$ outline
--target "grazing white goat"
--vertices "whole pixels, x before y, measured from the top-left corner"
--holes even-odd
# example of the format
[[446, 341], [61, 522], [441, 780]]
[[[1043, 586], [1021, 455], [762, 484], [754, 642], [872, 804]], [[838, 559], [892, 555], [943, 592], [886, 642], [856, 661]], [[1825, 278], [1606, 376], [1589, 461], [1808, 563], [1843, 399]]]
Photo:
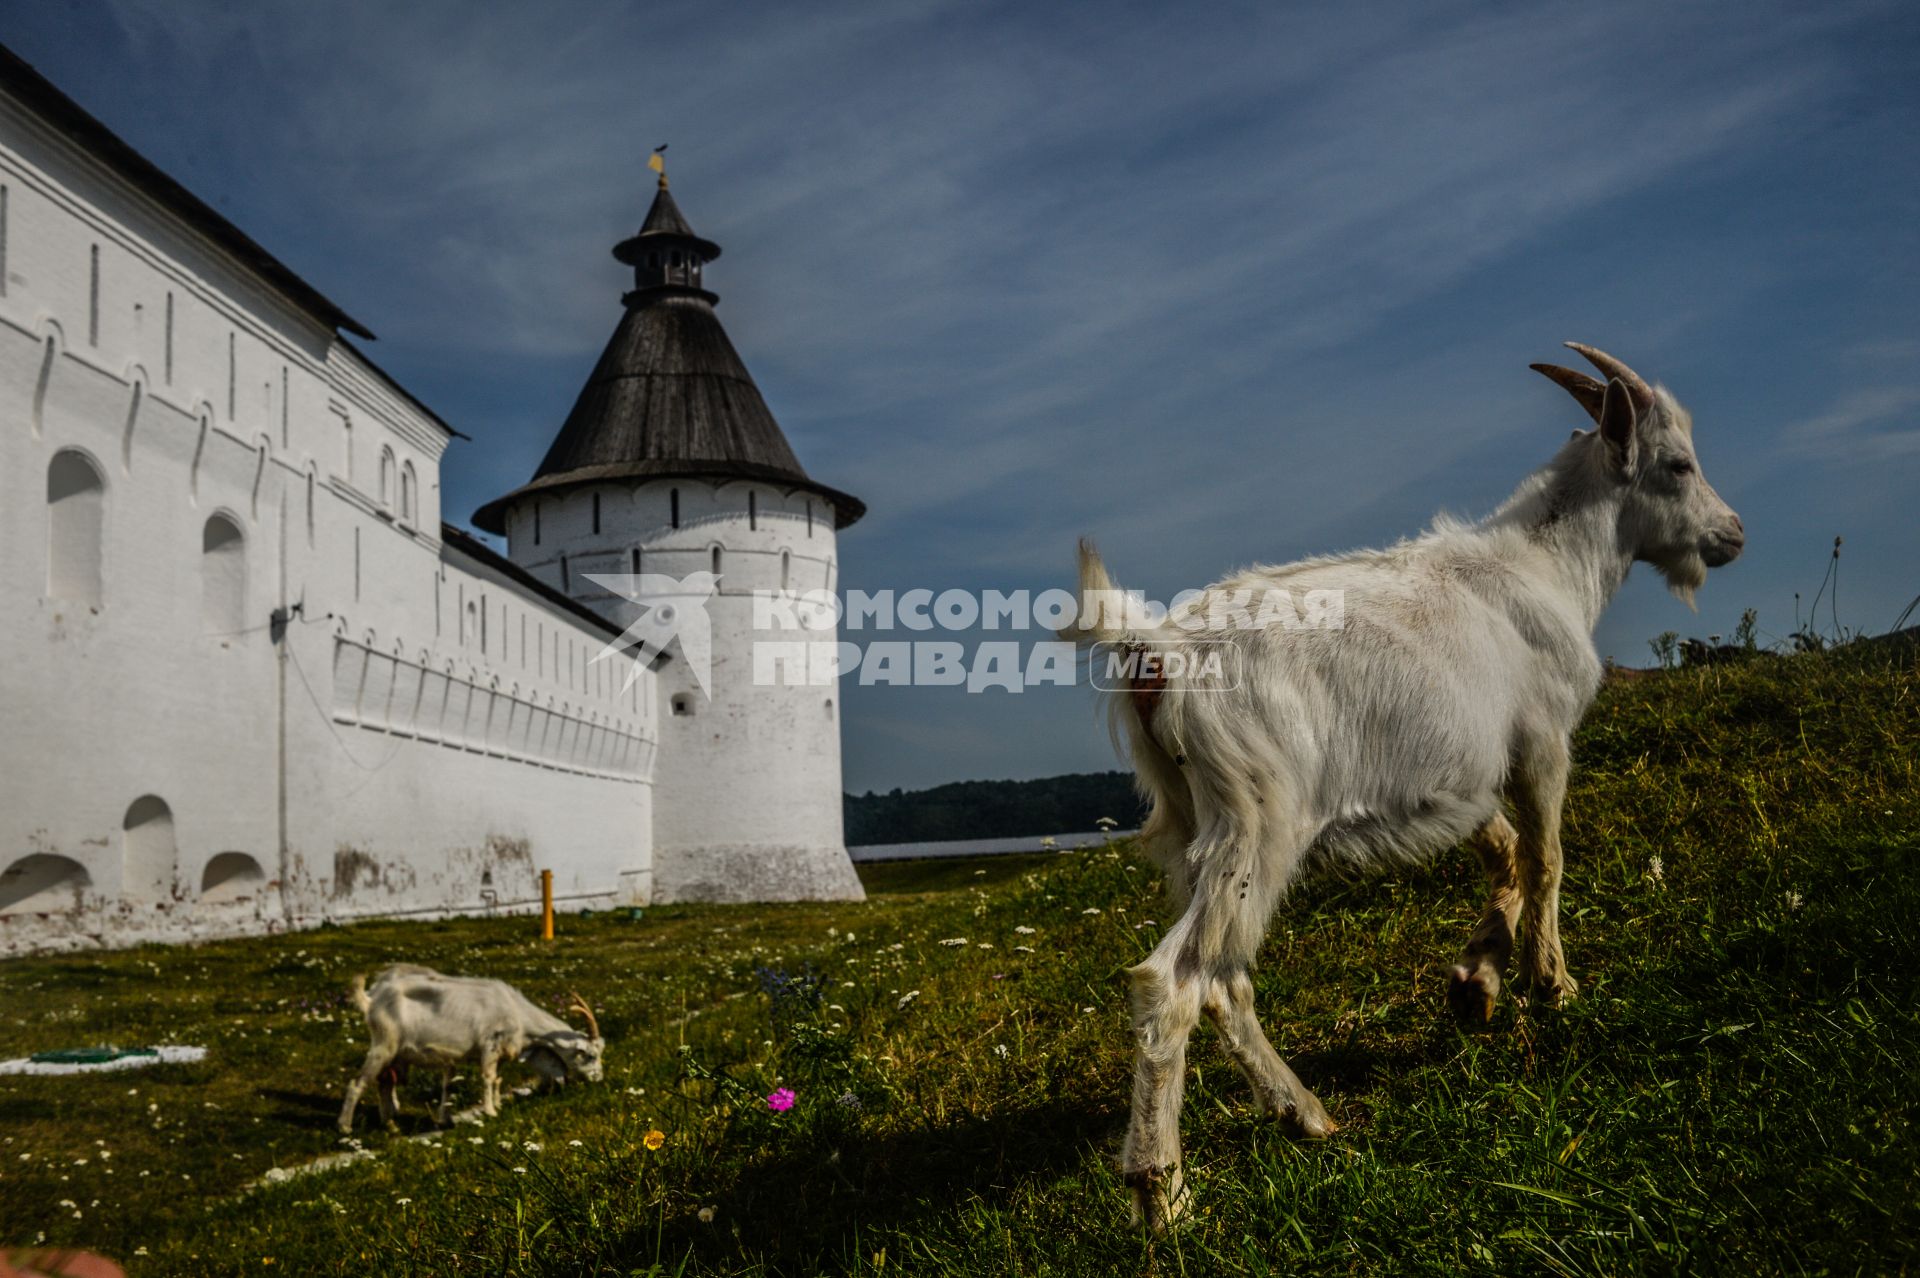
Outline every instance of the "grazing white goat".
[[350, 1132], [360, 1096], [368, 1086], [378, 1082], [382, 1120], [392, 1130], [398, 1110], [394, 1092], [399, 1067], [418, 1064], [442, 1072], [441, 1099], [436, 1121], [448, 1121], [448, 1090], [453, 1069], [468, 1060], [477, 1064], [482, 1082], [482, 1109], [489, 1117], [498, 1115], [500, 1062], [511, 1057], [527, 1062], [553, 1083], [563, 1083], [576, 1076], [592, 1082], [603, 1078], [603, 1042], [592, 1009], [575, 993], [570, 1009], [581, 1013], [589, 1028], [585, 1034], [534, 1005], [512, 986], [497, 980], [447, 976], [420, 966], [399, 963], [380, 972], [370, 989], [364, 976], [355, 976], [351, 989], [353, 1001], [366, 1017], [372, 1042], [359, 1075], [349, 1084], [338, 1125], [341, 1132]]
[[[1602, 680], [1591, 631], [1635, 561], [1651, 563], [1683, 600], [1743, 548], [1743, 525], [1700, 473], [1689, 416], [1672, 397], [1602, 351], [1569, 343], [1608, 377], [1605, 383], [1565, 368], [1533, 365], [1569, 391], [1593, 419], [1489, 517], [1473, 525], [1441, 518], [1428, 533], [1393, 547], [1256, 568], [1219, 583], [1158, 621], [1124, 605], [1090, 543], [1080, 549], [1081, 613], [1071, 638], [1133, 659], [1132, 678], [1110, 709], [1129, 740], [1139, 785], [1154, 807], [1141, 837], [1185, 909], [1148, 957], [1129, 971], [1136, 1054], [1131, 1121], [1121, 1161], [1139, 1213], [1157, 1228], [1182, 1209], [1179, 1127], [1187, 1039], [1203, 1012], [1213, 1021], [1263, 1107], [1299, 1136], [1325, 1137], [1336, 1125], [1266, 1038], [1256, 1019], [1248, 970], [1283, 892], [1304, 868], [1407, 863], [1469, 840], [1490, 881], [1492, 897], [1453, 974], [1449, 997], [1462, 1016], [1489, 1016], [1522, 919], [1518, 988], [1550, 1002], [1573, 994], [1556, 925], [1562, 862], [1559, 832], [1571, 736]], [[1296, 599], [1320, 590], [1344, 593], [1340, 627], [1304, 625], [1290, 603], [1263, 626], [1251, 616], [1271, 591]], [[1219, 680], [1194, 654], [1223, 655]]]

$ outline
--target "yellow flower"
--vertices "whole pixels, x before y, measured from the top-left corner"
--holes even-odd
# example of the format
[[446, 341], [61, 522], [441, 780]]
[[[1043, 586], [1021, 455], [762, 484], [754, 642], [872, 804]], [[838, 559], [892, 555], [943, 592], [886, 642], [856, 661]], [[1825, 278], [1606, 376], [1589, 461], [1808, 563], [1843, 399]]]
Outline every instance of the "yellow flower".
[[657, 1150], [665, 1143], [665, 1133], [658, 1129], [650, 1129], [643, 1138], [643, 1143], [648, 1150]]

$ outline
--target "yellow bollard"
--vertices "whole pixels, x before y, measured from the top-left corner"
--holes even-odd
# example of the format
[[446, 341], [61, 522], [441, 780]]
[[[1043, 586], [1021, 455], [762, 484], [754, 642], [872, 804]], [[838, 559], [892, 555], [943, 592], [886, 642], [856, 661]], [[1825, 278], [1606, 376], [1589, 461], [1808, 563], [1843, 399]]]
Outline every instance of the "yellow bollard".
[[542, 909], [542, 939], [551, 942], [554, 938], [553, 875], [551, 870], [541, 870]]

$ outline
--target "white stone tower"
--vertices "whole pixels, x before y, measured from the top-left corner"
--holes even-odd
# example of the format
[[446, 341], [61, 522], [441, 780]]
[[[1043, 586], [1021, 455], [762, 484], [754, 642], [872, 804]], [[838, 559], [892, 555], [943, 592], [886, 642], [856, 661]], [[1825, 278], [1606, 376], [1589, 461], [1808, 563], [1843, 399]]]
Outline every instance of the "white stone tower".
[[613, 250], [635, 272], [622, 320], [532, 481], [475, 512], [477, 527], [507, 536], [512, 561], [625, 627], [646, 608], [589, 582], [589, 575], [656, 574], [677, 579], [705, 570], [720, 577], [710, 601], [711, 665], [707, 691], [678, 645], [658, 667], [659, 745], [654, 771], [652, 900], [728, 902], [863, 896], [844, 846], [838, 687], [756, 680], [755, 642], [834, 641], [834, 630], [754, 634], [754, 591], [837, 590], [836, 532], [865, 513], [861, 501], [812, 480], [802, 468], [715, 315], [716, 295], [703, 288], [703, 269], [721, 254], [719, 246], [695, 235], [675, 204], [664, 175], [642, 229]]

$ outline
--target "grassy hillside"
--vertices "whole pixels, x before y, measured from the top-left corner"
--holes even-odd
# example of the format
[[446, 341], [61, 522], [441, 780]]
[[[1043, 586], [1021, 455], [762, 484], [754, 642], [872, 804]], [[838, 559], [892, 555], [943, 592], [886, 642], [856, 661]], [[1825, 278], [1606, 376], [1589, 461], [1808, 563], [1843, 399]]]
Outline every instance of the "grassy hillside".
[[[562, 939], [542, 946], [525, 920], [371, 925], [248, 942], [0, 963], [0, 1055], [103, 1040], [205, 1043], [209, 1061], [128, 1075], [0, 1079], [0, 1217], [10, 1241], [86, 1242], [128, 1261], [132, 1274], [1119, 1273], [1792, 1273], [1910, 1272], [1920, 1260], [1914, 1062], [1920, 1058], [1920, 680], [1912, 648], [1689, 670], [1609, 689], [1582, 734], [1568, 821], [1567, 949], [1583, 998], [1564, 1012], [1499, 1013], [1490, 1032], [1462, 1033], [1444, 1015], [1443, 976], [1478, 909], [1480, 891], [1460, 854], [1410, 878], [1307, 886], [1280, 911], [1257, 976], [1262, 1017], [1345, 1129], [1326, 1145], [1294, 1146], [1250, 1113], [1244, 1087], [1205, 1031], [1197, 1035], [1185, 1125], [1195, 1219], [1157, 1242], [1130, 1230], [1111, 1158], [1126, 1117], [1127, 1047], [1120, 969], [1146, 950], [1164, 921], [1153, 874], [1119, 851], [869, 869], [865, 905], [656, 909], [645, 918], [562, 919]], [[245, 1181], [338, 1149], [330, 1124], [363, 1039], [339, 997], [350, 973], [399, 957], [507, 977], [548, 1001], [577, 986], [599, 1007], [612, 1044], [607, 1085], [511, 1102], [500, 1120], [416, 1144], [362, 1131], [371, 1160], [246, 1194]], [[763, 1103], [777, 1085], [798, 1096], [786, 1114]]]

